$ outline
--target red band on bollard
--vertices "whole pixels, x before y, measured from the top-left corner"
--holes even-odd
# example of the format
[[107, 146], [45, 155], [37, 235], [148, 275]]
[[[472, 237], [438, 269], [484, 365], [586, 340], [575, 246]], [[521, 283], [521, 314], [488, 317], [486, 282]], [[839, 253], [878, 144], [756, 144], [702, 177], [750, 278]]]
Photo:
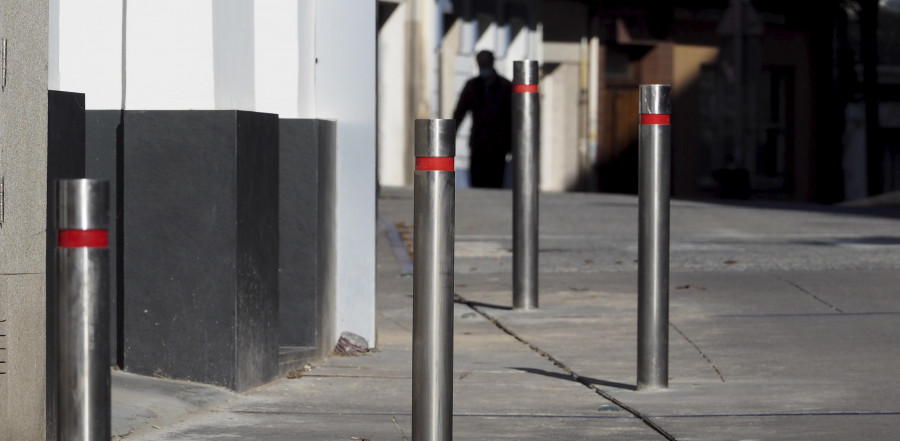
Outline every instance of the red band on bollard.
[[670, 125], [670, 114], [641, 114], [641, 119], [640, 124], [645, 125]]
[[62, 230], [58, 232], [58, 248], [108, 248], [108, 230]]
[[416, 171], [455, 171], [454, 157], [416, 157]]
[[514, 87], [514, 93], [538, 93], [538, 84], [515, 84]]

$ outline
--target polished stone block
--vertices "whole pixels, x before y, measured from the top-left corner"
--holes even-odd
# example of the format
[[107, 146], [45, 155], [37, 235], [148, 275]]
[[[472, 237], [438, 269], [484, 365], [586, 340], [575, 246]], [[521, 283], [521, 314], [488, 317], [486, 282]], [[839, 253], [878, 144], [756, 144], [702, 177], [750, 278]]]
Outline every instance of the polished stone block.
[[126, 111], [124, 153], [124, 335], [124, 367], [126, 371], [213, 384], [241, 391], [268, 382], [278, 374], [278, 269], [279, 247], [278, 216], [278, 119], [276, 115], [239, 111]]
[[335, 122], [315, 119], [282, 119], [279, 124], [280, 136], [280, 228], [279, 317], [282, 371], [300, 366], [311, 357], [324, 353], [331, 348], [319, 348], [319, 339], [323, 332], [324, 319], [332, 314], [323, 314], [321, 309], [330, 307], [320, 273], [329, 264], [323, 254], [327, 250], [319, 245], [321, 240], [333, 237], [333, 231], [320, 221], [320, 217], [333, 212], [335, 207], [326, 202], [334, 198], [330, 193], [333, 189], [328, 180], [334, 176], [333, 161], [320, 164], [322, 159], [330, 157], [335, 148]]
[[109, 180], [110, 206], [109, 240], [110, 260], [109, 274], [110, 278], [110, 331], [111, 365], [120, 365], [122, 355], [121, 322], [121, 304], [118, 300], [122, 294], [119, 283], [121, 270], [122, 251], [119, 245], [121, 239], [122, 203], [120, 196], [119, 168], [121, 164], [119, 160], [120, 152], [123, 146], [122, 119], [122, 110], [86, 110], [85, 115], [85, 177], [91, 179]]

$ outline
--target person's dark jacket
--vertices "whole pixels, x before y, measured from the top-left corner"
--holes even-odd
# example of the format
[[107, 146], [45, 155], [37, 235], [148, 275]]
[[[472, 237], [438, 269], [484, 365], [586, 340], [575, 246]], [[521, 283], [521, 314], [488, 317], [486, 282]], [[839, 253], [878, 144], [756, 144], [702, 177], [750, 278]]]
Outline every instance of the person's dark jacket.
[[458, 127], [468, 111], [472, 113], [472, 124], [469, 144], [471, 148], [473, 157], [482, 154], [504, 155], [511, 150], [511, 105], [512, 85], [510, 81], [496, 74], [487, 78], [479, 76], [472, 79], [467, 82], [461, 94], [453, 116]]

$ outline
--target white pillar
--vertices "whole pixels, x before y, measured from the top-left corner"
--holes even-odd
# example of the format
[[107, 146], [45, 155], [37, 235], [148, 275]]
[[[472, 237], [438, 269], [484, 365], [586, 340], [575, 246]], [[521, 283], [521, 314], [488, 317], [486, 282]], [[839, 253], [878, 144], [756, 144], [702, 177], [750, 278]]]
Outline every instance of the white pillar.
[[104, 0], [82, 0], [75, 2], [52, 0], [50, 7], [51, 28], [49, 46], [49, 89], [84, 93], [86, 110], [108, 110], [122, 108], [122, 67], [123, 3]]
[[277, 113], [282, 118], [310, 118], [315, 116], [315, 96], [314, 92], [315, 50], [314, 4], [292, 0], [267, 0], [255, 2], [253, 14], [254, 24], [255, 104], [256, 112]]
[[239, 110], [255, 111], [255, 79], [254, 8], [254, 0], [214, 0], [212, 4], [213, 56], [213, 69], [215, 109], [222, 110], [240, 109]]
[[376, 96], [375, 69], [376, 39], [375, 2], [362, 2], [350, 0], [321, 0], [316, 2], [316, 94], [317, 118], [337, 119], [337, 242], [335, 252], [337, 257], [336, 274], [335, 337], [346, 331], [363, 336], [373, 348], [375, 344], [375, 222], [376, 217], [375, 190], [375, 150], [376, 130], [375, 126]]
[[130, 110], [210, 110], [216, 108], [216, 95], [214, 75], [213, 16], [213, 0], [128, 0], [126, 15], [126, 88], [126, 108]]
[[379, 150], [378, 161], [378, 174], [381, 185], [390, 186], [400, 186], [411, 185], [413, 155], [408, 140], [408, 128], [411, 123], [408, 103], [409, 85], [407, 78], [407, 33], [408, 24], [406, 19], [409, 7], [407, 3], [400, 3], [383, 24], [378, 35], [378, 146]]

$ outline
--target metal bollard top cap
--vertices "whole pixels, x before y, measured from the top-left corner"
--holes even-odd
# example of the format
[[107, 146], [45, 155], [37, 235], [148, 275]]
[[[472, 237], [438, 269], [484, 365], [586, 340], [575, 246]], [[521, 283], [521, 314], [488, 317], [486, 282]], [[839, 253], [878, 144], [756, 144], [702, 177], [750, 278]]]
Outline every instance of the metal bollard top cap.
[[639, 111], [640, 114], [671, 114], [671, 105], [670, 96], [671, 86], [664, 84], [647, 84], [645, 85], [640, 85]]
[[534, 84], [538, 84], [539, 80], [538, 75], [538, 60], [516, 60], [513, 65], [513, 84], [517, 85], [524, 84], [529, 85]]
[[456, 122], [452, 119], [415, 119], [415, 157], [455, 157], [455, 152]]
[[109, 226], [109, 182], [104, 180], [78, 179], [68, 179], [56, 181], [57, 225], [59, 230], [107, 230]]

